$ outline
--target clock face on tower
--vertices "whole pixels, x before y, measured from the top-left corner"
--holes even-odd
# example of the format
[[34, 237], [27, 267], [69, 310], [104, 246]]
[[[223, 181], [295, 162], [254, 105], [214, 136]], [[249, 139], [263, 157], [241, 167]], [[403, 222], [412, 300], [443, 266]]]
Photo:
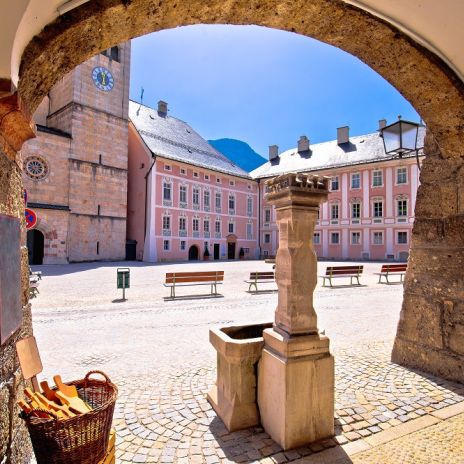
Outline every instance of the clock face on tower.
[[100, 90], [107, 91], [111, 91], [114, 85], [114, 79], [112, 74], [107, 68], [98, 66], [94, 68], [92, 72], [92, 78], [95, 84]]

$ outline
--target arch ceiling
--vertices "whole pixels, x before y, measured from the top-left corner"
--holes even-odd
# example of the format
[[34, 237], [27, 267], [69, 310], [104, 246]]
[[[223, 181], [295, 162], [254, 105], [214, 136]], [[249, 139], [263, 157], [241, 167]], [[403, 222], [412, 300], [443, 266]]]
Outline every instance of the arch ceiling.
[[[388, 0], [343, 0], [364, 10], [389, 22], [419, 43], [442, 58], [464, 82], [464, 53], [462, 53], [462, 44], [464, 40], [464, 29], [461, 24], [464, 16], [464, 2], [460, 0], [407, 0]], [[18, 72], [22, 54], [29, 41], [47, 25], [62, 14], [87, 2], [95, 2], [99, 0], [46, 0], [15, 0], [2, 9], [0, 20], [0, 78], [11, 78], [15, 85], [18, 81]], [[333, 0], [336, 3], [342, 0]]]

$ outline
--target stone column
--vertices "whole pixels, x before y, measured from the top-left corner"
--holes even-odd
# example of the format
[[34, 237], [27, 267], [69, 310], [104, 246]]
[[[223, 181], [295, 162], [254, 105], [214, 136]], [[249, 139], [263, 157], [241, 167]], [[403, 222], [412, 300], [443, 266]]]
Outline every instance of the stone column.
[[[27, 249], [23, 245], [19, 253], [11, 251], [11, 256], [21, 260], [21, 281], [15, 290], [20, 293], [19, 302], [15, 302], [14, 309], [21, 312], [21, 325], [0, 346], [0, 462], [12, 463], [23, 462], [28, 462], [32, 452], [27, 430], [23, 422], [18, 417], [17, 400], [24, 397], [24, 389], [27, 385], [22, 377], [15, 351], [16, 342], [32, 333], [31, 309], [28, 303], [29, 287], [29, 279]], [[12, 89], [11, 81], [0, 79], [0, 215], [12, 218], [21, 223], [22, 234], [21, 243], [25, 245], [25, 229], [23, 189], [21, 175], [21, 161], [20, 150], [24, 141], [34, 136], [33, 125], [18, 96]], [[0, 312], [13, 309], [0, 301]], [[0, 242], [0, 246], [10, 250], [11, 244]], [[2, 286], [3, 276], [0, 274], [0, 290]]]
[[329, 350], [329, 339], [319, 334], [317, 326], [317, 316], [313, 306], [313, 294], [317, 281], [317, 259], [313, 247], [312, 238], [318, 215], [318, 206], [328, 198], [328, 179], [304, 174], [287, 174], [268, 181], [266, 198], [276, 209], [279, 232], [279, 246], [276, 258], [276, 280], [279, 292], [274, 327], [263, 332], [265, 345], [259, 365], [258, 384], [258, 402], [263, 427], [284, 450], [297, 447], [334, 435], [334, 359]]

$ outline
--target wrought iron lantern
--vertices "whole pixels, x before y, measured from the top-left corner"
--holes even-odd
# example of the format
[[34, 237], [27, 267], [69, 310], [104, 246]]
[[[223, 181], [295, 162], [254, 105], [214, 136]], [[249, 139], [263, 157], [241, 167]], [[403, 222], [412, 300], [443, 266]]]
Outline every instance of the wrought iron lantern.
[[418, 139], [418, 132], [420, 124], [414, 122], [403, 120], [398, 115], [398, 121], [380, 129], [383, 140], [385, 152], [388, 155], [398, 155], [401, 159], [403, 155], [413, 152], [415, 152], [418, 165], [420, 170], [418, 155], [418, 150], [423, 147], [417, 147]]

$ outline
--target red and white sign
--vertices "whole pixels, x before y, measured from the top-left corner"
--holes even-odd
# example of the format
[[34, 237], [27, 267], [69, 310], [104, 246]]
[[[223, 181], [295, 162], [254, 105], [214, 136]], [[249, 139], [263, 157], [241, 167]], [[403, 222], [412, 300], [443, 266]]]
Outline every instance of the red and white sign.
[[37, 221], [37, 217], [35, 212], [28, 208], [26, 208], [25, 211], [26, 225], [26, 229], [31, 229], [36, 225]]

